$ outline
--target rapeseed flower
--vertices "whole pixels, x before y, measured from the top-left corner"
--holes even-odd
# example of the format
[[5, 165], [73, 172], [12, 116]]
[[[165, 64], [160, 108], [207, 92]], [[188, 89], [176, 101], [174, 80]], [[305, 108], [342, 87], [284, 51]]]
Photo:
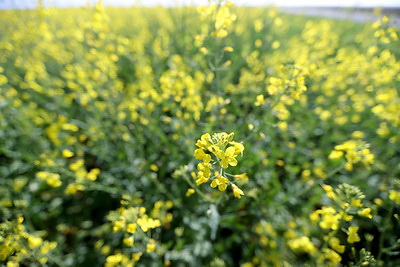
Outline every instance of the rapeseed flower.
[[348, 243], [352, 244], [356, 242], [359, 242], [360, 240], [360, 238], [357, 232], [359, 228], [358, 226], [350, 226], [348, 229], [348, 237], [347, 239]]
[[[196, 141], [196, 146], [200, 148], [194, 150], [194, 157], [199, 160], [204, 161], [196, 166], [198, 170], [196, 184], [200, 185], [207, 182], [212, 179], [210, 186], [213, 188], [217, 188], [221, 191], [225, 191], [228, 185], [233, 185], [231, 186], [234, 196], [239, 198], [244, 195], [243, 191], [233, 184], [231, 182], [224, 173], [229, 166], [235, 166], [239, 163], [236, 158], [239, 154], [243, 156], [244, 144], [233, 141], [234, 135], [233, 133], [228, 134], [224, 132], [221, 133], [216, 133], [212, 136], [207, 133], [202, 135], [200, 139]], [[228, 174], [231, 176], [240, 179], [248, 179], [247, 175], [243, 174], [238, 176]], [[216, 166], [212, 166], [216, 163], [219, 165], [219, 170], [215, 170]], [[210, 176], [214, 170], [214, 176]]]

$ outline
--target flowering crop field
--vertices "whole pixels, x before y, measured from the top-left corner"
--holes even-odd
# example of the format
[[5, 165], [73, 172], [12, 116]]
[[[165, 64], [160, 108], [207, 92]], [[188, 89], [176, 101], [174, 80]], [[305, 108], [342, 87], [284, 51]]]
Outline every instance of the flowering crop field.
[[400, 54], [399, 29], [391, 26], [387, 16], [373, 23], [365, 24], [281, 14], [276, 8], [235, 7], [231, 2], [218, 1], [208, 6], [172, 8], [105, 8], [100, 5], [79, 9], [46, 9], [1, 11], [0, 38], [0, 266], [324, 266], [400, 266]]

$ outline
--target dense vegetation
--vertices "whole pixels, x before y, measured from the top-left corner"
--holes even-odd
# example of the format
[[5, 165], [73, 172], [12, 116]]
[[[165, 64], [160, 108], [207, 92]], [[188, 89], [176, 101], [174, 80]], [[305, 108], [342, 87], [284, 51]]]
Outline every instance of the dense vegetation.
[[0, 29], [0, 266], [133, 266], [335, 266], [339, 264], [358, 266], [399, 266], [400, 230], [400, 96], [400, 71], [398, 29], [389, 26], [387, 16], [372, 24], [361, 24], [280, 14], [276, 9], [235, 7], [229, 2], [218, 2], [207, 7], [163, 8], [104, 8], [100, 5], [83, 9], [60, 10], [48, 9], [2, 11]]

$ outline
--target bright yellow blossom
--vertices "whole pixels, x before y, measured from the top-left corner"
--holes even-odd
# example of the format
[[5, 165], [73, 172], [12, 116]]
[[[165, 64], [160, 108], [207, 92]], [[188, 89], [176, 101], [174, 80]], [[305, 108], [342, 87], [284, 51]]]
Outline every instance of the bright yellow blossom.
[[400, 192], [394, 190], [390, 190], [389, 193], [389, 199], [391, 200], [398, 205], [400, 205]]
[[238, 198], [241, 198], [242, 195], [244, 195], [243, 191], [238, 187], [234, 184], [232, 182], [231, 186], [233, 191], [234, 196]]
[[235, 153], [236, 151], [234, 147], [228, 147], [225, 152], [226, 153], [217, 155], [221, 160], [221, 167], [225, 169], [228, 168], [228, 165], [235, 166], [236, 166], [238, 162], [237, 161], [235, 157], [236, 156]]
[[358, 210], [358, 215], [371, 219], [372, 219], [372, 215], [370, 214], [371, 210], [370, 208], [366, 208], [364, 209], [363, 209], [359, 211]]
[[74, 153], [68, 149], [63, 149], [62, 152], [62, 156], [65, 158], [69, 158], [75, 155], [74, 154]]
[[347, 239], [348, 243], [353, 244], [351, 243], [359, 242], [360, 240], [360, 238], [358, 234], [357, 233], [357, 232], [359, 228], [358, 226], [350, 226], [348, 229], [348, 237]]
[[149, 253], [154, 252], [156, 248], [156, 243], [154, 239], [150, 239], [149, 243], [147, 245], [146, 252]]

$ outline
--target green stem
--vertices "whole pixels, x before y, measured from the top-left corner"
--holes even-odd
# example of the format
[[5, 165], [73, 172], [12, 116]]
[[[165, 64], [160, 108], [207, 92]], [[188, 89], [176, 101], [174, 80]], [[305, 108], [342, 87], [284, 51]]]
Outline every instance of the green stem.
[[155, 184], [157, 188], [169, 198], [173, 203], [175, 207], [181, 207], [181, 203], [177, 201], [175, 197], [165, 188], [164, 184], [160, 182], [157, 177], [152, 178], [155, 180]]
[[[265, 126], [269, 126], [268, 127], [272, 126], [273, 117], [272, 110], [279, 102], [280, 101], [274, 101], [273, 103], [269, 104], [264, 108], [269, 111], [272, 111], [267, 113], [267, 116], [263, 116], [264, 119], [263, 119], [259, 125], [255, 126], [255, 127], [252, 131], [243, 141], [245, 143], [251, 139], [254, 135], [254, 134], [259, 133], [260, 130], [265, 128]], [[276, 96], [275, 100], [279, 99], [283, 94], [281, 94]]]
[[232, 213], [223, 215], [222, 217], [221, 215], [220, 221], [226, 220], [230, 218], [242, 217], [245, 216], [249, 215], [249, 212], [247, 211], [240, 211], [238, 212]]
[[334, 169], [329, 172], [328, 173], [324, 178], [325, 179], [329, 178], [334, 175], [341, 170], [342, 170], [345, 165], [345, 163], [342, 163], [342, 164], [338, 166]]
[[211, 203], [216, 204], [217, 204], [217, 200], [216, 202], [215, 200], [210, 198], [201, 191], [198, 187], [194, 185], [192, 181], [185, 175], [183, 177], [186, 182], [198, 193], [200, 197], [201, 197], [205, 200]]
[[88, 186], [87, 191], [92, 190], [92, 191], [96, 190], [111, 194], [116, 195], [123, 195], [120, 193], [124, 191], [123, 190], [119, 188], [115, 188], [107, 186], [105, 186], [101, 184], [94, 182], [92, 184], [92, 182], [88, 184]]
[[394, 209], [394, 205], [391, 205], [388, 216], [385, 219], [384, 223], [382, 224], [383, 226], [381, 234], [379, 240], [379, 251], [377, 259], [379, 262], [381, 258], [383, 253], [384, 249], [383, 247], [386, 234], [386, 232], [388, 228], [389, 224], [389, 220], [390, 220], [393, 214]]

